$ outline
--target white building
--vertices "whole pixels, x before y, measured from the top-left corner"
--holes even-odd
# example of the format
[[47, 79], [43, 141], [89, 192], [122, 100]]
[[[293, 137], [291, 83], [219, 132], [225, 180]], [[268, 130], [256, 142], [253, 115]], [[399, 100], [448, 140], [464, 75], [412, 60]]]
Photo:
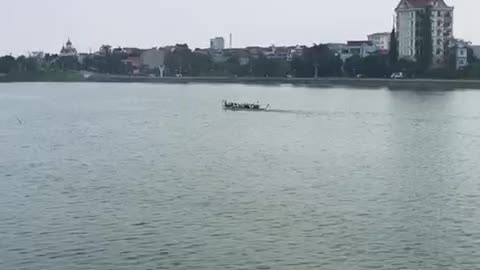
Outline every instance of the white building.
[[292, 61], [295, 57], [299, 57], [303, 56], [303, 54], [305, 50], [307, 47], [302, 45], [303, 46], [297, 45], [293, 48], [290, 48], [288, 52], [287, 59], [287, 61]]
[[377, 49], [371, 41], [363, 41], [347, 41], [347, 44], [341, 43], [331, 43], [326, 45], [337, 54], [341, 59], [344, 62], [349, 58], [356, 55], [362, 58], [364, 58], [375, 53]]
[[371, 41], [375, 47], [379, 50], [384, 51], [388, 51], [390, 47], [390, 37], [391, 33], [387, 32], [382, 32], [380, 33], [374, 33], [367, 36], [369, 41]]
[[69, 38], [67, 42], [64, 47], [63, 45], [62, 48], [60, 52], [59, 56], [63, 57], [72, 56], [77, 56], [77, 50], [73, 47], [72, 43]]
[[215, 50], [224, 50], [225, 48], [225, 41], [223, 37], [216, 37], [210, 40], [210, 49]]
[[449, 41], [453, 38], [453, 14], [454, 8], [446, 4], [444, 0], [401, 0], [396, 9], [397, 19], [397, 28], [399, 48], [399, 58], [405, 58], [415, 60], [420, 48], [421, 41], [420, 38], [422, 13], [430, 6], [432, 13], [431, 19], [432, 21], [432, 45], [433, 65], [440, 65], [444, 63], [448, 52]]
[[163, 72], [165, 68], [165, 64], [166, 50], [153, 48], [153, 49], [146, 50], [141, 53], [140, 58], [140, 62], [141, 66], [143, 66], [151, 70], [158, 69], [160, 72], [160, 77], [163, 77]]
[[457, 70], [461, 69], [467, 66], [468, 66], [468, 49], [471, 44], [470, 43], [463, 40], [458, 40], [458, 39], [453, 41], [451, 45], [452, 53], [454, 54], [455, 58], [455, 66]]

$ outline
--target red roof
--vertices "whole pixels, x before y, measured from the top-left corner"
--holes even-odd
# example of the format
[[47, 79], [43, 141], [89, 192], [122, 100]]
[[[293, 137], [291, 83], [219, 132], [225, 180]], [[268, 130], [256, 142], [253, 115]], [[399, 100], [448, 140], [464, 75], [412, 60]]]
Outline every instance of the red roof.
[[406, 0], [409, 4], [416, 8], [421, 8], [433, 5], [433, 1], [431, 0]]
[[403, 1], [402, 0], [397, 8], [399, 8], [402, 3], [405, 2], [406, 2], [413, 8], [424, 8], [428, 6], [432, 6], [437, 2], [442, 6], [448, 7], [444, 1], [445, 0], [405, 0]]

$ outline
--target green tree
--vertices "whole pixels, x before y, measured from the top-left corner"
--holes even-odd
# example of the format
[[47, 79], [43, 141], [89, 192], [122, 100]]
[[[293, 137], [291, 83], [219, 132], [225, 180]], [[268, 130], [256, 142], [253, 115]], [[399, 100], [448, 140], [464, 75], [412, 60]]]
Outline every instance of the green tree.
[[112, 53], [112, 46], [108, 45], [102, 45], [99, 50], [101, 54], [108, 55]]
[[364, 58], [363, 61], [363, 72], [367, 77], [378, 78], [382, 78], [387, 77], [390, 73], [389, 67], [388, 66], [388, 62], [389, 60], [387, 55], [377, 54], [375, 55], [370, 55]]
[[344, 71], [348, 76], [353, 77], [357, 75], [358, 74], [362, 74], [364, 73], [363, 66], [363, 59], [358, 55], [354, 55], [346, 59], [344, 66]]
[[392, 71], [405, 73], [404, 74], [409, 77], [414, 77], [415, 75], [418, 71], [418, 64], [415, 62], [410, 60], [404, 59], [399, 59], [395, 66], [394, 66]]
[[240, 64], [240, 60], [238, 56], [230, 56], [226, 62], [221, 63], [217, 63], [213, 65], [213, 71], [216, 76], [236, 76], [243, 77], [248, 76], [250, 75], [251, 67], [253, 67], [253, 62], [249, 63], [250, 64], [242, 65]]
[[9, 73], [15, 69], [16, 67], [16, 60], [14, 57], [10, 56], [5, 56], [0, 58], [0, 73]]
[[467, 60], [469, 64], [475, 63], [479, 61], [480, 60], [476, 57], [474, 52], [472, 48], [470, 47], [468, 47], [467, 50]]
[[264, 56], [260, 56], [252, 61], [252, 70], [253, 76], [258, 77], [285, 77], [289, 71], [290, 67], [288, 63], [284, 60], [278, 59], [270, 59]]
[[192, 51], [189, 48], [187, 44], [177, 44], [172, 52], [168, 53], [165, 59], [165, 64], [168, 70], [168, 74], [173, 76], [177, 74], [181, 74], [185, 76], [191, 76], [191, 69], [190, 71], [193, 55]]
[[26, 71], [26, 57], [22, 55], [22, 56], [17, 57], [16, 62], [17, 63], [16, 66], [16, 71], [18, 72], [22, 72]]
[[432, 12], [432, 8], [433, 7], [429, 6], [424, 9], [417, 12], [419, 19], [417, 30], [418, 29], [416, 33], [418, 37], [416, 43], [416, 47], [418, 48], [416, 53], [417, 57], [417, 62], [421, 71], [424, 72], [430, 68], [432, 63], [433, 54], [432, 52], [433, 48], [432, 33], [432, 24], [431, 20]]
[[78, 61], [77, 57], [73, 56], [62, 56], [57, 59], [57, 63], [61, 69], [65, 71], [70, 70], [77, 70], [80, 68], [80, 64]]
[[355, 76], [359, 74], [362, 74], [368, 77], [377, 78], [382, 78], [387, 77], [391, 73], [388, 65], [389, 59], [389, 55], [375, 54], [374, 55], [370, 55], [362, 59], [359, 55], [354, 55], [346, 60], [344, 66], [344, 70], [347, 75], [351, 76]]
[[302, 61], [298, 59], [294, 59], [294, 62], [292, 64], [292, 68], [295, 72], [296, 76], [301, 77], [331, 76], [339, 76], [341, 73], [342, 62], [338, 55], [335, 54], [328, 46], [323, 44], [317, 45], [315, 45], [309, 48], [305, 49]]
[[210, 57], [207, 55], [202, 54], [198, 53], [192, 53], [189, 58], [189, 62], [191, 71], [191, 76], [207, 76], [210, 71], [212, 65]]
[[111, 74], [129, 74], [130, 68], [123, 62], [128, 56], [124, 54], [108, 54], [106, 55], [96, 55], [92, 57], [89, 57], [84, 60], [82, 68], [86, 70], [96, 71], [97, 72]]
[[395, 66], [398, 61], [399, 54], [398, 51], [398, 45], [396, 33], [395, 28], [393, 28], [391, 33], [390, 36], [390, 45], [388, 55], [389, 61], [389, 65], [391, 66]]
[[307, 66], [307, 62], [304, 57], [298, 57], [298, 56], [293, 58], [291, 62], [290, 61], [292, 75], [296, 77], [312, 77], [311, 68], [310, 66]]

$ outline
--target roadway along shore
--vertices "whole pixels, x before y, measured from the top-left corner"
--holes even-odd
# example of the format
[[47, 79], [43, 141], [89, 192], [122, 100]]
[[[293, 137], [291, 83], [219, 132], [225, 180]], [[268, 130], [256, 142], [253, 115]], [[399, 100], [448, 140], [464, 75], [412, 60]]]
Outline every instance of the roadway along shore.
[[384, 88], [414, 90], [444, 90], [467, 89], [480, 89], [480, 80], [461, 80], [427, 79], [398, 79], [350, 78], [279, 78], [268, 77], [264, 78], [252, 77], [168, 77], [161, 78], [157, 77], [129, 76], [104, 75], [97, 74], [84, 79], [87, 81], [96, 82], [133, 82], [156, 83], [214, 83], [229, 84], [233, 83], [248, 84], [276, 85], [281, 84], [288, 84], [301, 86], [324, 87], [340, 87], [363, 88]]

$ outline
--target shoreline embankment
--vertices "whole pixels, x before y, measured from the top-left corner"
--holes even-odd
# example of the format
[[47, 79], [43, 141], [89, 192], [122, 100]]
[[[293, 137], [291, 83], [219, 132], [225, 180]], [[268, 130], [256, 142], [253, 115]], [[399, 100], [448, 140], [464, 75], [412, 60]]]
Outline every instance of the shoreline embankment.
[[99, 74], [90, 74], [87, 76], [84, 75], [64, 77], [36, 77], [23, 80], [19, 77], [15, 78], [9, 78], [8, 76], [0, 77], [0, 82], [93, 82], [144, 83], [189, 84], [191, 83], [212, 84], [227, 84], [272, 85], [289, 85], [309, 87], [330, 88], [335, 87], [358, 88], [379, 88], [414, 90], [443, 90], [480, 89], [480, 80], [458, 80], [436, 79], [391, 79], [330, 77], [312, 78], [289, 78], [267, 77], [163, 77], [131, 76]]

